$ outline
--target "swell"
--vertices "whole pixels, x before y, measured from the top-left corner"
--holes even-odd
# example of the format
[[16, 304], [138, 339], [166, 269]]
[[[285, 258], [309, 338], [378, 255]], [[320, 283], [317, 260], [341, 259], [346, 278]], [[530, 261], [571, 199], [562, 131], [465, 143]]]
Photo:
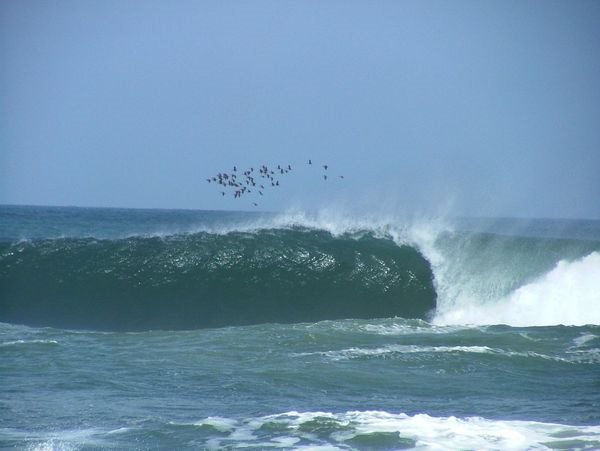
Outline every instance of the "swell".
[[365, 233], [360, 236], [345, 234], [335, 236], [326, 231], [294, 227], [290, 228], [219, 234], [205, 232], [158, 237], [132, 237], [120, 239], [71, 238], [26, 241], [0, 244], [0, 321], [43, 326], [105, 330], [185, 329], [276, 322], [297, 322], [329, 319], [390, 317], [425, 318], [437, 303], [430, 265], [415, 247], [397, 244], [392, 240]]

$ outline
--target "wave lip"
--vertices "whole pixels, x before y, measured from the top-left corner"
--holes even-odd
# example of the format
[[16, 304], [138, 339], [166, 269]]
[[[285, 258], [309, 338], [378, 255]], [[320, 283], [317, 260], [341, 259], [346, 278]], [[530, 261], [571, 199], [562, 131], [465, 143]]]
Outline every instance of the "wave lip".
[[370, 233], [335, 236], [326, 231], [293, 227], [221, 234], [204, 232], [163, 237], [133, 237], [121, 239], [74, 238], [31, 241], [0, 245], [0, 284], [4, 301], [0, 302], [0, 321], [32, 325], [79, 329], [112, 330], [184, 329], [278, 322], [310, 322], [328, 319], [389, 317], [425, 318], [434, 307], [436, 298], [430, 264], [415, 247], [396, 244], [392, 239], [376, 237]]

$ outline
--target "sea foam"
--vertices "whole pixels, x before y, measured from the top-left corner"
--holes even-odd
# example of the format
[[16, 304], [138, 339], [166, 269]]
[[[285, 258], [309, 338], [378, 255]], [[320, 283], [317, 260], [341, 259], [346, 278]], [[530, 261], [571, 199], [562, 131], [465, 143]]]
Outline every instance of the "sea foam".
[[[277, 447], [283, 442], [296, 445], [295, 449], [348, 449], [348, 445], [361, 444], [366, 449], [403, 449], [407, 448], [456, 450], [465, 449], [503, 449], [510, 450], [555, 448], [564, 449], [576, 447], [597, 446], [600, 428], [596, 426], [576, 426], [528, 421], [502, 421], [476, 417], [436, 417], [425, 414], [411, 415], [381, 411], [351, 411], [343, 413], [290, 411], [285, 413], [239, 421], [229, 437], [215, 437], [210, 443], [216, 450], [234, 443], [238, 446], [251, 447]], [[268, 436], [265, 431], [280, 432]], [[203, 425], [201, 420], [195, 425]]]
[[434, 321], [439, 324], [505, 324], [513, 326], [582, 325], [591, 324], [600, 324], [600, 253], [594, 252], [582, 258], [574, 261], [560, 260], [552, 270], [533, 281], [520, 287], [501, 299], [494, 302], [488, 302], [484, 299], [474, 299], [467, 296], [458, 299], [452, 308], [440, 313]]

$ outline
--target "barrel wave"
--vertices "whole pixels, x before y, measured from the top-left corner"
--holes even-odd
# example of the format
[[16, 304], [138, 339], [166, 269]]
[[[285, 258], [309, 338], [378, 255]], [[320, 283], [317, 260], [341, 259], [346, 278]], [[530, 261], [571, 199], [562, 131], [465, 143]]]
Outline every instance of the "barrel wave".
[[431, 265], [415, 247], [397, 244], [391, 239], [378, 237], [371, 233], [334, 235], [326, 231], [300, 227], [223, 233], [203, 232], [172, 235], [163, 237], [133, 237], [114, 239], [80, 238], [41, 239], [0, 244], [0, 321], [39, 326], [103, 330], [189, 329], [274, 322], [289, 323], [330, 319], [391, 317], [424, 318], [437, 306]]

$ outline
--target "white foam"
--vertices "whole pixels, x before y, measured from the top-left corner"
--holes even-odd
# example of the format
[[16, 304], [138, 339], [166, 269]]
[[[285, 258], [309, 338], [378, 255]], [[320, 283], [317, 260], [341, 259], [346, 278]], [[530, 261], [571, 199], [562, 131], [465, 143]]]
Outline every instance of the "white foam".
[[30, 445], [27, 449], [30, 451], [74, 451], [78, 447], [72, 444], [53, 439], [52, 439], [45, 442], [36, 444], [34, 445]]
[[221, 432], [229, 432], [234, 431], [237, 425], [237, 421], [231, 419], [220, 417], [209, 417], [194, 424], [198, 426], [203, 425], [208, 425]]
[[390, 323], [362, 324], [354, 327], [352, 331], [385, 336], [412, 335], [419, 334], [432, 335], [449, 334], [465, 330], [479, 328], [478, 326], [448, 325], [435, 325], [422, 320], [401, 320], [393, 319]]
[[312, 353], [305, 353], [297, 354], [298, 356], [315, 355], [321, 355], [332, 360], [344, 360], [365, 357], [370, 357], [385, 356], [391, 354], [441, 353], [451, 353], [455, 352], [470, 353], [497, 353], [501, 352], [485, 346], [428, 346], [406, 345], [388, 345], [383, 347], [371, 348], [357, 348], [355, 347], [332, 351], [323, 351]]
[[315, 355], [321, 356], [333, 361], [346, 360], [375, 357], [376, 358], [386, 358], [404, 354], [430, 354], [465, 353], [486, 354], [507, 357], [519, 357], [534, 358], [564, 362], [569, 363], [575, 360], [579, 361], [581, 359], [567, 359], [560, 357], [537, 353], [531, 351], [523, 352], [510, 351], [486, 346], [430, 346], [408, 345], [387, 345], [387, 346], [372, 348], [348, 348], [340, 350], [321, 351], [310, 353], [301, 353], [294, 355], [300, 357]]
[[598, 338], [599, 337], [593, 334], [583, 334], [573, 340], [574, 343], [576, 347], [581, 347], [585, 345], [585, 344], [594, 340]]
[[57, 344], [59, 343], [55, 340], [49, 340], [39, 339], [29, 340], [25, 340], [19, 339], [21, 340], [16, 340], [4, 342], [0, 343], [0, 347], [4, 347], [17, 345], [40, 344], [58, 345]]
[[[574, 448], [597, 449], [600, 444], [600, 426], [578, 426], [530, 421], [513, 421], [495, 420], [478, 417], [435, 417], [424, 413], [412, 415], [382, 411], [351, 411], [338, 413], [318, 411], [299, 412], [292, 411], [278, 414], [242, 419], [212, 417], [193, 423], [198, 426], [211, 425], [218, 430], [213, 437], [207, 437], [201, 447], [207, 449], [240, 448], [266, 449], [271, 448], [315, 449], [326, 450], [348, 449], [356, 438], [368, 439], [378, 433], [387, 433], [392, 440], [397, 437], [399, 446], [413, 442], [415, 449], [441, 450], [486, 449], [518, 450], [525, 449], [570, 449]], [[108, 447], [109, 443], [100, 439], [104, 434], [111, 435], [124, 432], [127, 428], [103, 432], [99, 430], [69, 431], [53, 433], [31, 444], [27, 449], [39, 451], [54, 450], [72, 450], [82, 447]], [[274, 424], [281, 425], [275, 428], [262, 426]]]
[[[474, 449], [499, 449], [508, 450], [562, 448], [572, 448], [572, 443], [577, 442], [578, 446], [592, 448], [599, 445], [600, 426], [575, 426], [527, 421], [512, 421], [492, 420], [479, 417], [458, 418], [453, 416], [445, 417], [435, 417], [425, 414], [419, 414], [412, 416], [402, 413], [391, 413], [383, 411], [352, 411], [344, 413], [318, 412], [291, 412], [237, 421], [238, 429], [232, 432], [230, 437], [212, 439], [210, 446], [216, 448], [234, 444], [238, 447], [259, 447], [264, 448], [299, 445], [294, 449], [346, 449], [348, 442], [358, 436], [376, 433], [396, 433], [400, 439], [414, 441], [416, 449], [447, 450]], [[255, 432], [265, 423], [278, 423], [285, 427], [286, 433], [283, 437], [275, 433], [273, 437], [256, 436]], [[313, 426], [320, 430], [318, 437], [310, 431]]]
[[575, 261], [561, 260], [552, 270], [538, 279], [519, 288], [502, 299], [491, 302], [466, 296], [457, 298], [451, 308], [440, 309], [435, 319], [435, 324], [505, 324], [513, 326], [535, 326], [600, 324], [600, 253], [594, 252], [583, 258]]
[[90, 448], [99, 449], [106, 448], [106, 443], [100, 438], [105, 432], [98, 428], [91, 428], [89, 429], [84, 429], [57, 431], [48, 433], [22, 432], [13, 431], [10, 435], [17, 436], [22, 440], [30, 442], [26, 449], [30, 451], [70, 451], [82, 448]]

